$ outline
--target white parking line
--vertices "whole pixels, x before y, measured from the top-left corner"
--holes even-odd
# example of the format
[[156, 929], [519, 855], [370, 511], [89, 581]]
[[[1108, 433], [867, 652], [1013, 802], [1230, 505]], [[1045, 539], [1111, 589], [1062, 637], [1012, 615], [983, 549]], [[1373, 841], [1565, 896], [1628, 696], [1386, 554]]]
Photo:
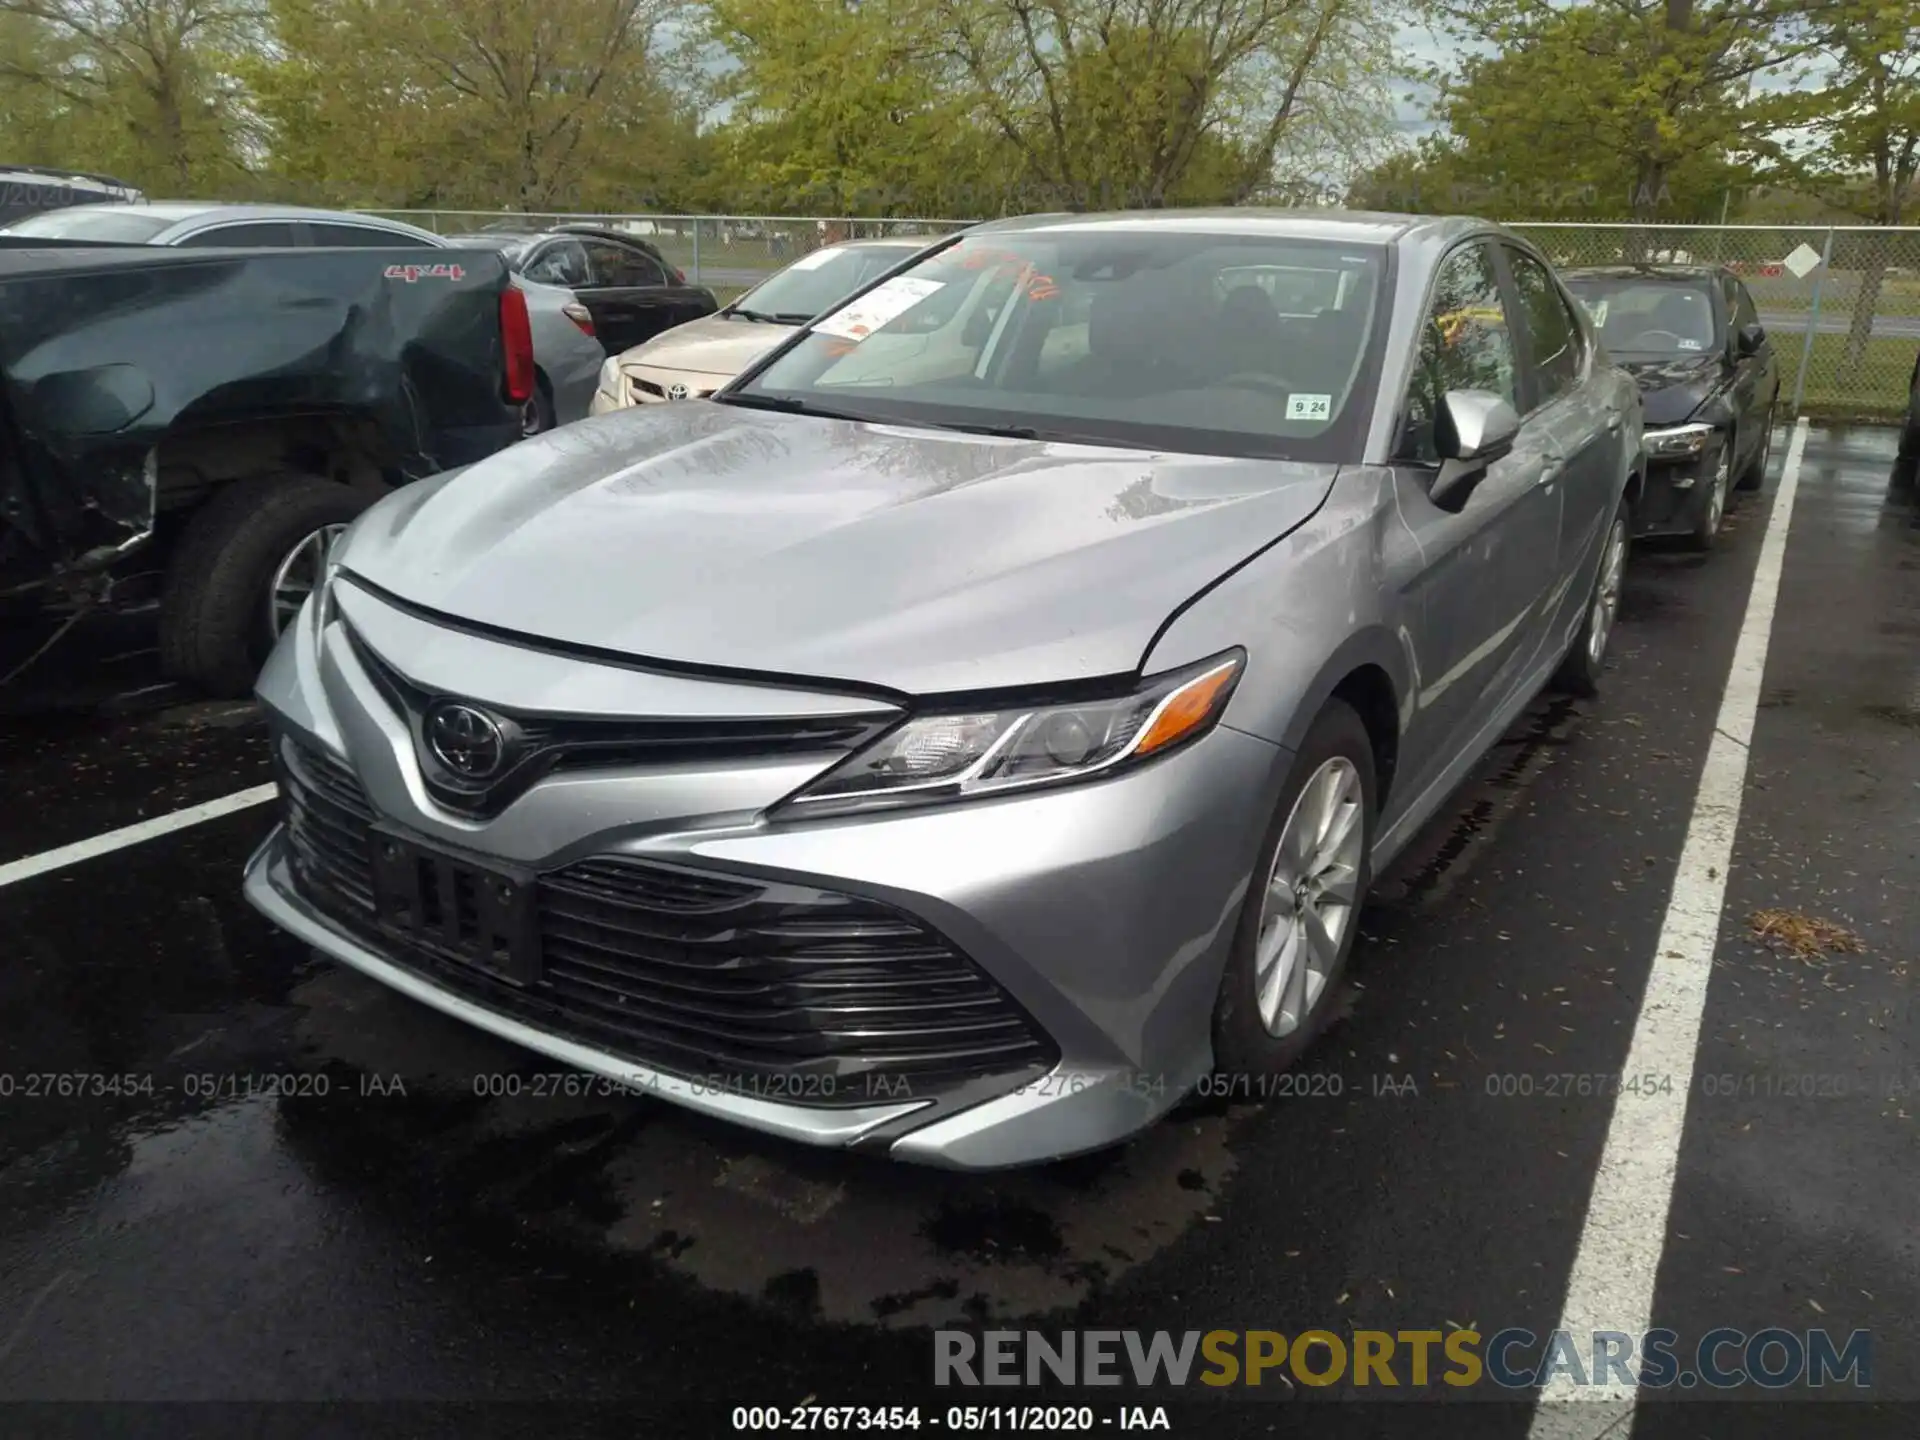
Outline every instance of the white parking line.
[[[1728, 868], [1738, 825], [1746, 771], [1807, 431], [1804, 418], [1795, 427], [1759, 556], [1746, 609], [1623, 1073], [1625, 1077], [1656, 1075], [1663, 1089], [1618, 1093], [1558, 1326], [1569, 1333], [1592, 1381], [1591, 1333], [1600, 1329], [1639, 1336], [1649, 1328], [1656, 1279], [1663, 1249], [1700, 1028], [1724, 903]], [[1636, 1390], [1618, 1382], [1577, 1388], [1562, 1371], [1544, 1389], [1530, 1429], [1530, 1440], [1593, 1440], [1630, 1416]]]
[[274, 797], [277, 788], [272, 784], [264, 784], [1, 865], [0, 888], [264, 803]]

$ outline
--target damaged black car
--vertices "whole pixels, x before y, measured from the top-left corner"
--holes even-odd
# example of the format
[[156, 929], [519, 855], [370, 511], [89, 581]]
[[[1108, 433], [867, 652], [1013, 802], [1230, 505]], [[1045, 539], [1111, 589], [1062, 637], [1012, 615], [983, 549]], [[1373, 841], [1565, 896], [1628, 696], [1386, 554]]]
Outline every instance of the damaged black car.
[[1680, 535], [1701, 551], [1714, 546], [1734, 491], [1759, 488], [1767, 467], [1781, 383], [1779, 364], [1750, 292], [1738, 276], [1721, 266], [1638, 265], [1579, 269], [1562, 272], [1569, 290], [1587, 309], [1610, 357], [1636, 377], [1644, 404], [1649, 471], [1644, 494], [1634, 513], [1636, 536]]

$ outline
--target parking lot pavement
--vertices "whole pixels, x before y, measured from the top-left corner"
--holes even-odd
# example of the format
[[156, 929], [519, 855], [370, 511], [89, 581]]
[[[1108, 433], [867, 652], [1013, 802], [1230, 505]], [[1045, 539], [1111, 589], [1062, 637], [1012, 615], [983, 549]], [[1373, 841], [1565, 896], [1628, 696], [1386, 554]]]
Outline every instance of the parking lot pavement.
[[[1199, 1099], [1125, 1149], [1031, 1172], [966, 1177], [767, 1142], [655, 1103], [570, 1094], [548, 1066], [305, 955], [241, 904], [237, 874], [270, 815], [250, 808], [0, 887], [0, 1049], [12, 1094], [0, 1097], [0, 1394], [27, 1400], [608, 1401], [624, 1433], [726, 1434], [734, 1404], [951, 1404], [955, 1391], [932, 1392], [929, 1324], [1002, 1322], [1022, 1328], [1551, 1331], [1565, 1312], [1575, 1259], [1634, 1247], [1588, 1227], [1589, 1196], [1618, 1133], [1617, 1077], [1647, 1022], [1639, 1002], [1658, 954], [1771, 511], [1772, 490], [1735, 509], [1718, 553], [1636, 555], [1603, 699], [1539, 702], [1379, 887], [1339, 1019], [1287, 1098]], [[1912, 1188], [1920, 1078], [1912, 1005], [1918, 791], [1920, 507], [1893, 482], [1890, 434], [1806, 434], [1761, 701], [1743, 762], [1744, 798], [1672, 1183], [1634, 1212], [1660, 1243], [1650, 1317], [1692, 1340], [1714, 1327], [1873, 1330], [1872, 1394], [1920, 1400]], [[241, 716], [179, 708], [135, 719], [42, 724], [0, 750], [0, 863], [259, 782], [259, 736]], [[1642, 1401], [1633, 1434], [1911, 1434], [1913, 1411], [1713, 1409]], [[1298, 1422], [1284, 1383], [1209, 1401], [1159, 1394], [1184, 1434], [1275, 1434]], [[1361, 1403], [1317, 1409], [1312, 1431], [1441, 1433], [1426, 1407]], [[1451, 1405], [1443, 1432], [1524, 1437], [1539, 1424], [1529, 1406]], [[418, 1414], [414, 1433], [481, 1433], [502, 1411]], [[73, 1094], [39, 1075], [125, 1076]], [[1623, 1418], [1589, 1406], [1584, 1434]]]

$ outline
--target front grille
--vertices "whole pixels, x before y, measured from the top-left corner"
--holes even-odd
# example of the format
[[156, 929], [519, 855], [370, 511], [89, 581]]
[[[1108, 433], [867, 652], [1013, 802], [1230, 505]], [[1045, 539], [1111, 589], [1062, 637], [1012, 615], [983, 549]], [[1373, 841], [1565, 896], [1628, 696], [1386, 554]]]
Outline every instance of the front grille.
[[348, 641], [391, 707], [408, 722], [421, 772], [436, 801], [468, 815], [490, 818], [547, 774], [591, 768], [642, 767], [800, 756], [844, 757], [871, 741], [893, 718], [892, 712], [817, 717], [712, 719], [639, 719], [565, 718], [520, 713], [489, 705], [487, 709], [512, 725], [514, 756], [504, 773], [480, 784], [449, 773], [421, 740], [426, 713], [437, 700], [458, 698], [431, 691], [409, 679], [376, 653], [348, 624], [343, 627]]
[[[629, 377], [635, 403], [652, 403], [669, 400], [668, 387], [656, 382], [636, 377]], [[688, 386], [685, 399], [703, 399], [713, 394], [712, 390]]]
[[1044, 1073], [1059, 1057], [1052, 1044], [1006, 992], [934, 929], [902, 911], [864, 897], [620, 857], [594, 857], [539, 876], [537, 881], [538, 979], [527, 985], [508, 984], [414, 934], [400, 935], [377, 923], [371, 875], [374, 812], [344, 764], [287, 737], [278, 748], [292, 870], [300, 894], [381, 954], [488, 1008], [650, 1068], [691, 1078], [722, 1076], [745, 1093], [818, 1106], [926, 1096], [980, 1077]]

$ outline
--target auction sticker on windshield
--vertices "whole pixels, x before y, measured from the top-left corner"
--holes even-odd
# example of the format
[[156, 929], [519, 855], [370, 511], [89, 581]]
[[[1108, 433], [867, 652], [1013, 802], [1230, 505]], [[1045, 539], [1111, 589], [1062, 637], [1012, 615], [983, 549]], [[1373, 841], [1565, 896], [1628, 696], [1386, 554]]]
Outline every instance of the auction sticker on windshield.
[[794, 261], [788, 268], [794, 271], [804, 271], [819, 267], [831, 261], [838, 252], [831, 249], [822, 249], [810, 253]]
[[943, 287], [945, 282], [897, 276], [857, 299], [815, 325], [815, 332], [857, 341], [862, 340]]
[[1324, 394], [1291, 394], [1288, 399], [1286, 413], [1287, 420], [1325, 420], [1331, 417], [1331, 396]]

